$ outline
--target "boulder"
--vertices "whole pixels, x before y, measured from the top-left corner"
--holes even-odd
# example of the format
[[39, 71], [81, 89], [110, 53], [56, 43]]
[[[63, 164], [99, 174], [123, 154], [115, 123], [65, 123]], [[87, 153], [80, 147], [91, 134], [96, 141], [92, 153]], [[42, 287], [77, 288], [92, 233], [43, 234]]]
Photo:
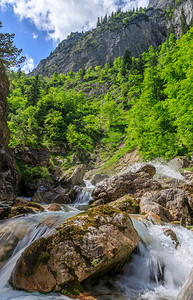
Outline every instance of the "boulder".
[[11, 281], [14, 287], [25, 290], [29, 292], [38, 291], [43, 293], [47, 293], [53, 291], [60, 291], [64, 294], [73, 294], [75, 290], [79, 293], [81, 289], [80, 283], [85, 280], [95, 276], [100, 276], [104, 273], [115, 267], [118, 269], [122, 267], [129, 257], [130, 253], [135, 249], [139, 242], [139, 238], [134, 228], [131, 220], [128, 214], [109, 205], [93, 207], [86, 212], [67, 220], [57, 228], [53, 234], [46, 238], [41, 238], [33, 243], [30, 247], [25, 250], [18, 261], [12, 274]]
[[74, 169], [70, 169], [67, 171], [60, 177], [59, 182], [62, 187], [67, 188], [71, 188], [75, 185], [80, 185], [84, 184], [83, 179], [86, 172], [86, 168], [85, 165], [79, 165]]
[[179, 244], [179, 241], [176, 235], [176, 234], [172, 229], [168, 228], [163, 228], [163, 231], [165, 235], [170, 237], [172, 241], [175, 246], [176, 250]]
[[118, 209], [124, 212], [131, 214], [138, 214], [139, 212], [139, 205], [138, 200], [137, 200], [133, 198], [128, 195], [126, 195], [117, 200], [109, 203], [109, 205], [115, 209]]
[[95, 185], [107, 178], [108, 178], [108, 176], [104, 174], [96, 174], [92, 176], [90, 180], [91, 184], [94, 185]]
[[46, 207], [48, 209], [46, 210], [53, 211], [60, 211], [61, 209], [60, 205], [56, 203], [53, 203]]
[[42, 207], [41, 205], [28, 200], [24, 198], [18, 198], [13, 202], [12, 206], [17, 207], [27, 207], [31, 208], [36, 211], [44, 211], [43, 205]]
[[96, 186], [93, 192], [92, 196], [95, 202], [97, 200], [101, 200], [104, 204], [118, 199], [123, 196], [129, 194], [136, 198], [142, 196], [145, 192], [149, 191], [160, 190], [162, 185], [156, 181], [152, 178], [156, 171], [154, 166], [150, 165], [146, 165], [141, 167], [141, 168], [134, 172], [129, 171], [124, 173], [121, 173], [116, 176], [111, 177], [100, 182]]
[[179, 221], [183, 223], [183, 224], [190, 223], [191, 223], [190, 213], [189, 212], [188, 201], [184, 191], [180, 189], [167, 189], [165, 190], [157, 191], [145, 193], [141, 199], [140, 202], [140, 212], [143, 213], [150, 214], [148, 215], [155, 214], [159, 216], [160, 216], [161, 220], [165, 222]]
[[34, 202], [41, 203], [46, 203], [48, 204], [53, 203], [66, 204], [70, 204], [71, 202], [71, 200], [67, 194], [63, 193], [58, 193], [53, 190], [49, 190], [51, 191], [40, 191], [35, 194], [32, 198], [33, 203]]
[[193, 300], [193, 267], [190, 273], [181, 290], [177, 298], [177, 300]]

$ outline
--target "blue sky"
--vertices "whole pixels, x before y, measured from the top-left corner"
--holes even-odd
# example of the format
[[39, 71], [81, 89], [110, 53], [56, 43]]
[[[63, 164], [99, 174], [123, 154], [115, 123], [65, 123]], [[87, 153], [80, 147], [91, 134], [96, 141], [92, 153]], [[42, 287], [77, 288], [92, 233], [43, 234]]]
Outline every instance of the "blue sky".
[[106, 13], [109, 14], [121, 6], [123, 11], [130, 9], [133, 7], [144, 7], [148, 5], [148, 0], [0, 0], [0, 20], [3, 26], [2, 31], [4, 32], [15, 33], [15, 44], [19, 49], [23, 48], [23, 53], [27, 58], [23, 68], [26, 73], [30, 71], [38, 64], [40, 60], [47, 57], [55, 48], [60, 41], [67, 37], [70, 32], [79, 31], [84, 31], [95, 27], [98, 16], [104, 16]]

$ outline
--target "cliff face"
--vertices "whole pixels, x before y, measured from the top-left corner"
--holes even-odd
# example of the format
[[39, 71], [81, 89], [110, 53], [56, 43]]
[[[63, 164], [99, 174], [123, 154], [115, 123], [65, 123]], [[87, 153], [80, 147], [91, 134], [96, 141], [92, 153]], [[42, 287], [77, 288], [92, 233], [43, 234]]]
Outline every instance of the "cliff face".
[[0, 61], [0, 200], [12, 200], [16, 198], [18, 187], [19, 177], [17, 172], [14, 166], [14, 159], [12, 154], [8, 146], [10, 136], [9, 131], [6, 120], [6, 117], [8, 109], [8, 105], [6, 99], [8, 91], [9, 85], [8, 81], [5, 75], [5, 71], [3, 66]]
[[170, 24], [171, 26], [171, 22], [174, 26], [175, 33], [177, 37], [178, 38], [179, 38], [182, 32], [181, 31], [181, 20], [182, 10], [184, 10], [184, 14], [186, 18], [186, 21], [188, 26], [190, 25], [193, 18], [193, 1], [191, 0], [182, 0], [178, 1], [172, 0], [150, 0], [149, 3], [149, 7], [153, 8], [154, 10], [154, 18], [155, 16], [155, 11], [159, 12], [159, 14], [169, 8], [171, 9], [172, 18], [166, 21], [161, 18], [159, 19], [158, 17], [157, 21], [159, 24], [164, 22], [169, 29]]
[[157, 24], [144, 13], [139, 13], [128, 21], [128, 17], [126, 16], [121, 19], [117, 18], [113, 23], [108, 22], [108, 23], [96, 28], [92, 32], [88, 32], [81, 36], [76, 34], [76, 37], [72, 36], [60, 43], [59, 45], [51, 55], [40, 63], [36, 69], [30, 75], [42, 74], [44, 76], [51, 76], [56, 71], [60, 73], [65, 73], [71, 70], [76, 72], [77, 71], [84, 66], [86, 69], [90, 66], [94, 66], [98, 65], [103, 66], [106, 64], [110, 57], [114, 60], [117, 56], [122, 56], [127, 47], [130, 51], [132, 56], [137, 57], [149, 48], [150, 45], [157, 47], [165, 41], [166, 37], [166, 27], [161, 24]]

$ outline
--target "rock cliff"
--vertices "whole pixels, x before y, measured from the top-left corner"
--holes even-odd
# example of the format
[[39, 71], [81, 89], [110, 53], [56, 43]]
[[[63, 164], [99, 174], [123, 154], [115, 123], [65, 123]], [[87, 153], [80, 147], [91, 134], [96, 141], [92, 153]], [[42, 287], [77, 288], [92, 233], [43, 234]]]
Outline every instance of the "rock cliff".
[[77, 71], [84, 66], [86, 69], [90, 66], [94, 66], [98, 65], [103, 66], [107, 63], [110, 57], [114, 60], [115, 58], [123, 55], [125, 50], [129, 49], [132, 56], [137, 57], [149, 48], [150, 45], [157, 47], [165, 41], [167, 32], [166, 27], [161, 24], [157, 24], [144, 13], [138, 13], [128, 17], [125, 13], [123, 13], [112, 21], [108, 21], [107, 23], [100, 26], [90, 32], [86, 32], [84, 35], [80, 34], [71, 34], [66, 40], [62, 41], [52, 54], [47, 58], [41, 61], [35, 70], [30, 75], [42, 74], [44, 76], [51, 76], [56, 71], [60, 73], [65, 73], [69, 71]]
[[8, 105], [6, 99], [9, 87], [9, 83], [5, 74], [5, 70], [3, 65], [0, 60], [0, 200], [11, 200], [15, 199], [17, 194], [19, 177], [17, 172], [14, 166], [14, 159], [12, 154], [8, 146], [10, 136], [9, 131], [6, 120], [6, 117], [8, 109]]
[[156, 48], [165, 41], [168, 29], [172, 22], [177, 37], [180, 37], [181, 33], [181, 21], [182, 9], [183, 9], [188, 27], [191, 23], [193, 15], [193, 4], [192, 0], [181, 0], [177, 1], [173, 0], [150, 0], [148, 8], [134, 13], [130, 12], [120, 13], [111, 18], [105, 23], [92, 30], [85, 33], [72, 33], [68, 38], [61, 42], [51, 55], [40, 62], [36, 69], [34, 69], [31, 75], [35, 75], [39, 74], [50, 77], [56, 70], [59, 73], [66, 73], [69, 71], [77, 71], [83, 67], [87, 70], [89, 66], [95, 67], [94, 66], [99, 65], [103, 67], [108, 61], [110, 56], [113, 61], [117, 57], [122, 56], [125, 50], [129, 49], [132, 56], [137, 57], [149, 48], [150, 45]]
[[[178, 38], [179, 38], [182, 32], [181, 29], [181, 21], [182, 11], [183, 9], [186, 20], [188, 26], [190, 26], [193, 18], [193, 4], [192, 0], [181, 0], [177, 1], [173, 0], [150, 0], [149, 3], [149, 9], [150, 7], [154, 9], [154, 19], [156, 14], [157, 15], [163, 14], [163, 12], [167, 10], [166, 9], [170, 11], [166, 19], [162, 17], [163, 18], [156, 18], [158, 23], [159, 24], [164, 22], [169, 29], [171, 22], [174, 26], [175, 33]], [[157, 13], [155, 14], [155, 10]]]

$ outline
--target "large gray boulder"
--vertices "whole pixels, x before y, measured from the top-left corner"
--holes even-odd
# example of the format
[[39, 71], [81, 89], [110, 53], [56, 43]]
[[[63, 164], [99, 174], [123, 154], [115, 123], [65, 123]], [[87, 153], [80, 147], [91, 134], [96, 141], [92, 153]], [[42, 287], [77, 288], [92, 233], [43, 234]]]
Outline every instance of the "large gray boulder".
[[124, 173], [121, 173], [116, 176], [111, 177], [104, 180], [98, 183], [95, 188], [92, 194], [94, 201], [99, 201], [104, 204], [116, 200], [125, 195], [129, 194], [135, 197], [141, 197], [145, 192], [149, 191], [160, 190], [162, 185], [156, 181], [152, 178], [155, 174], [156, 171], [154, 166], [148, 164], [142, 167], [134, 172], [129, 171]]
[[140, 213], [145, 213], [149, 215], [156, 215], [160, 216], [161, 220], [165, 222], [178, 221], [182, 222], [184, 224], [189, 224], [191, 223], [191, 219], [189, 211], [188, 200], [186, 196], [184, 191], [176, 188], [177, 189], [167, 189], [159, 191], [149, 192], [144, 194], [140, 201]]
[[127, 260], [131, 252], [135, 249], [139, 242], [139, 238], [127, 213], [120, 211], [118, 207], [114, 208], [108, 205], [96, 207], [88, 210], [88, 211], [66, 221], [58, 227], [56, 232], [46, 238], [42, 238], [33, 243], [22, 255], [17, 263], [11, 279], [12, 283], [16, 288], [23, 289], [29, 292], [38, 291], [44, 293], [55, 291], [60, 291], [65, 294], [73, 293], [72, 286], [80, 287], [80, 283], [85, 280], [94, 276], [99, 276], [113, 268], [120, 268]]
[[84, 183], [83, 180], [84, 176], [86, 172], [86, 166], [84, 165], [79, 165], [74, 169], [70, 169], [67, 171], [60, 177], [59, 182], [60, 185], [65, 188], [71, 188], [76, 185], [82, 185]]

